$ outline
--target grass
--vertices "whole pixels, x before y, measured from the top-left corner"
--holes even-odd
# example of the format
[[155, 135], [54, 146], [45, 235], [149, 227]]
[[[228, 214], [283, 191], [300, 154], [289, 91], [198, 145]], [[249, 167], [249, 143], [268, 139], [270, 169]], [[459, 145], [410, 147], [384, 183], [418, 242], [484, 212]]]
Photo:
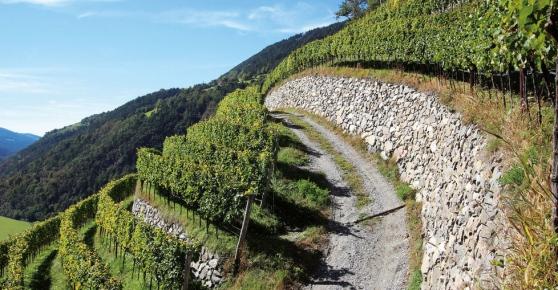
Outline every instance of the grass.
[[153, 116], [152, 115], [156, 112], [156, 109], [151, 110], [149, 111], [144, 113], [145, 117], [149, 119]]
[[[122, 283], [123, 289], [139, 289], [149, 289], [149, 285], [148, 282], [144, 283], [142, 277], [138, 277], [138, 271], [133, 276], [132, 258], [129, 254], [125, 254], [125, 258], [124, 264], [122, 256], [116, 257], [112, 251], [108, 248], [108, 242], [102, 239], [98, 233], [94, 230], [93, 235], [93, 247], [103, 261], [109, 268], [114, 278], [119, 278]], [[153, 280], [153, 286], [156, 287], [156, 282]]]
[[297, 203], [301, 206], [308, 208], [308, 209], [318, 211], [327, 207], [330, 203], [329, 190], [320, 187], [316, 183], [306, 179], [302, 179], [294, 181], [283, 180], [281, 181], [275, 181], [274, 187], [279, 193], [285, 193], [283, 197], [293, 203]]
[[319, 248], [315, 248], [326, 243], [326, 240], [325, 240], [327, 232], [324, 226], [310, 226], [303, 231], [299, 237], [298, 243], [308, 248], [314, 248], [315, 250], [319, 250]]
[[64, 290], [69, 289], [68, 284], [69, 286], [69, 282], [64, 274], [61, 260], [59, 255], [57, 254], [51, 266], [49, 271], [50, 283], [50, 289], [53, 290]]
[[[25, 279], [27, 288], [34, 289], [40, 289], [63, 290], [70, 289], [69, 282], [65, 276], [60, 257], [57, 250], [58, 246], [56, 242], [39, 253], [37, 257], [29, 264], [25, 271]], [[94, 220], [85, 225], [80, 229], [80, 233], [86, 241], [88, 234], [95, 228]]]
[[399, 170], [396, 163], [393, 159], [383, 160], [380, 155], [375, 153], [376, 154], [369, 154], [370, 158], [374, 163], [379, 172], [390, 181], [390, 183], [394, 186], [396, 194], [400, 199], [405, 201], [410, 199], [414, 200], [416, 191], [407, 183], [400, 180]]
[[26, 268], [24, 274], [24, 280], [30, 289], [51, 289], [52, 281], [50, 274], [50, 269], [53, 263], [57, 256], [57, 246], [58, 245], [54, 244], [41, 251], [35, 258]]
[[281, 270], [270, 272], [263, 269], [254, 269], [254, 270], [243, 272], [239, 276], [234, 282], [230, 282], [220, 287], [220, 289], [239, 290], [262, 290], [281, 289], [285, 289], [286, 285], [285, 286], [284, 282], [289, 275], [287, 270]]
[[5, 217], [0, 216], [0, 241], [4, 240], [25, 230], [32, 226], [28, 222], [16, 220]]
[[303, 166], [308, 164], [309, 160], [308, 156], [303, 152], [300, 150], [296, 148], [290, 147], [282, 147], [278, 153], [278, 161], [289, 165], [298, 166]]
[[301, 127], [309, 138], [313, 141], [318, 143], [320, 147], [333, 157], [333, 160], [342, 172], [344, 179], [355, 194], [357, 198], [356, 204], [359, 209], [363, 208], [369, 204], [370, 204], [371, 200], [367, 192], [365, 191], [362, 177], [351, 163], [344, 158], [341, 152], [337, 151], [331, 143], [323, 136], [300, 118], [295, 115], [291, 115], [289, 118], [295, 125]]
[[504, 287], [512, 289], [554, 288], [558, 283], [558, 266], [555, 262], [558, 257], [558, 235], [553, 231], [551, 218], [552, 202], [549, 179], [551, 155], [552, 133], [554, 118], [552, 104], [543, 101], [539, 121], [537, 107], [534, 102], [535, 96], [529, 95], [530, 103], [529, 110], [521, 110], [519, 97], [514, 93], [491, 90], [474, 85], [472, 91], [469, 83], [454, 80], [450, 81], [416, 73], [392, 69], [359, 69], [344, 67], [319, 67], [303, 72], [291, 78], [307, 75], [329, 75], [376, 79], [389, 83], [404, 84], [423, 92], [435, 93], [450, 110], [460, 113], [464, 122], [473, 124], [487, 133], [488, 142], [486, 150], [488, 156], [495, 154], [501, 155], [504, 162], [504, 174], [500, 180], [504, 188], [502, 195], [504, 210], [512, 227], [512, 247], [505, 263], [507, 271]]

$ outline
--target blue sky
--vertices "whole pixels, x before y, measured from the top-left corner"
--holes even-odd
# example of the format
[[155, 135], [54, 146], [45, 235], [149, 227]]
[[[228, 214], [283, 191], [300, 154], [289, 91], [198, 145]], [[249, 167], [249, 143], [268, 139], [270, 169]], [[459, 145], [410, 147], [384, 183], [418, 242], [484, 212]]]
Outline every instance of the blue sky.
[[198, 83], [210, 81], [268, 45], [297, 33], [336, 22], [334, 13], [341, 0], [268, 1], [258, 0], [207, 0], [203, 1], [127, 0], [0, 0], [0, 126], [15, 131], [39, 134], [77, 122], [87, 116], [112, 109], [136, 97], [162, 88], [185, 87]]

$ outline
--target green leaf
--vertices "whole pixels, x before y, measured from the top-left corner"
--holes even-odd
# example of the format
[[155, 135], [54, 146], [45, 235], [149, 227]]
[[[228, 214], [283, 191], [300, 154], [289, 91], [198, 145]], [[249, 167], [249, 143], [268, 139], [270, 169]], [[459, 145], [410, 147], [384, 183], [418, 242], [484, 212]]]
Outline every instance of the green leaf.
[[533, 11], [533, 6], [526, 6], [522, 8], [519, 14], [518, 21], [519, 26], [522, 27], [523, 27], [527, 25], [531, 22], [530, 17], [532, 15]]

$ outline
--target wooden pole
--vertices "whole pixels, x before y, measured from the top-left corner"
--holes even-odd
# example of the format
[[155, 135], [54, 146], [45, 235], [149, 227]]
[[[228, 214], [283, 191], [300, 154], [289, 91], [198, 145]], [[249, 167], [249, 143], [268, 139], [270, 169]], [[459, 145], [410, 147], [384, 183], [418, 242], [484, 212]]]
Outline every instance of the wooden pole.
[[526, 84], [525, 69], [521, 67], [520, 71], [519, 82], [520, 94], [521, 108], [521, 112], [526, 113], [524, 112], [529, 112], [528, 101], [526, 91]]
[[267, 205], [268, 193], [270, 192], [271, 188], [271, 178], [273, 175], [275, 171], [275, 161], [271, 163], [270, 169], [266, 183], [266, 187], [264, 192], [262, 195], [260, 206], [261, 208], [265, 208]]
[[503, 83], [503, 76], [501, 73], [499, 77], [500, 83], [500, 90], [502, 94], [504, 110], [505, 109], [507, 108], [506, 99], [506, 92], [505, 87]]
[[551, 183], [551, 189], [553, 201], [554, 208], [552, 212], [552, 219], [555, 232], [558, 232], [558, 58], [556, 61], [556, 66], [557, 72], [555, 76], [555, 101], [554, 112], [555, 118], [554, 122], [553, 137], [553, 158], [552, 162]]
[[251, 207], [254, 197], [254, 195], [250, 195], [249, 197], [248, 195], [245, 211], [241, 230], [236, 249], [235, 256], [234, 268], [233, 273], [235, 276], [238, 274], [242, 247], [245, 241], [246, 236], [249, 224]]
[[532, 76], [531, 74], [533, 85], [533, 91], [535, 95], [537, 101], [538, 115], [538, 121], [539, 125], [542, 125], [542, 121], [541, 104], [541, 98], [537, 90], [537, 85], [535, 71], [536, 70], [532, 69]]
[[190, 252], [186, 253], [185, 262], [183, 273], [183, 279], [182, 290], [188, 290], [189, 286], [189, 277], [190, 279], [192, 253]]

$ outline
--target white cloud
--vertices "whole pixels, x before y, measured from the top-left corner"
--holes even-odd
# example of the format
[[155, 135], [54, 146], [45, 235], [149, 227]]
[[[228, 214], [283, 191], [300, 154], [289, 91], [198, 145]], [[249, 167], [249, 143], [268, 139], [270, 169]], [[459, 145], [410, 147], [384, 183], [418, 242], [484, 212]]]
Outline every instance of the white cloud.
[[[317, 27], [328, 25], [336, 21], [334, 14], [329, 8], [324, 12], [322, 8], [303, 2], [298, 2], [294, 4], [287, 6], [279, 4], [259, 6], [244, 11], [232, 10], [199, 10], [187, 8], [164, 11], [132, 11], [112, 10], [90, 11], [82, 12], [76, 16], [79, 19], [97, 17], [122, 19], [123, 18], [133, 18], [151, 21], [158, 23], [171, 23], [180, 24], [197, 27], [224, 27], [243, 32], [277, 33], [288, 34], [304, 32]], [[88, 0], [91, 1], [103, 1], [101, 0]]]
[[44, 6], [60, 6], [65, 4], [69, 2], [69, 0], [0, 0], [0, 3], [5, 4], [18, 4], [22, 3], [39, 5]]
[[79, 2], [119, 2], [123, 0], [0, 0], [0, 4], [29, 4], [50, 7], [57, 7], [69, 5], [69, 4]]
[[280, 14], [283, 14], [283, 11], [277, 6], [262, 6], [252, 10], [248, 15], [248, 19], [254, 20], [259, 19], [264, 19], [269, 16], [271, 16], [274, 18]]
[[0, 93], [20, 93], [41, 94], [51, 92], [50, 87], [45, 81], [40, 78], [36, 76], [26, 74], [16, 73], [12, 72], [0, 71]]
[[94, 12], [85, 12], [80, 14], [76, 17], [79, 19], [91, 17], [98, 16], [98, 13]]
[[242, 31], [250, 31], [255, 29], [251, 25], [242, 21], [242, 16], [240, 13], [233, 11], [208, 11], [184, 9], [182, 10], [176, 10], [164, 12], [153, 15], [154, 19], [159, 22], [165, 22], [185, 24], [203, 27], [225, 27]]

